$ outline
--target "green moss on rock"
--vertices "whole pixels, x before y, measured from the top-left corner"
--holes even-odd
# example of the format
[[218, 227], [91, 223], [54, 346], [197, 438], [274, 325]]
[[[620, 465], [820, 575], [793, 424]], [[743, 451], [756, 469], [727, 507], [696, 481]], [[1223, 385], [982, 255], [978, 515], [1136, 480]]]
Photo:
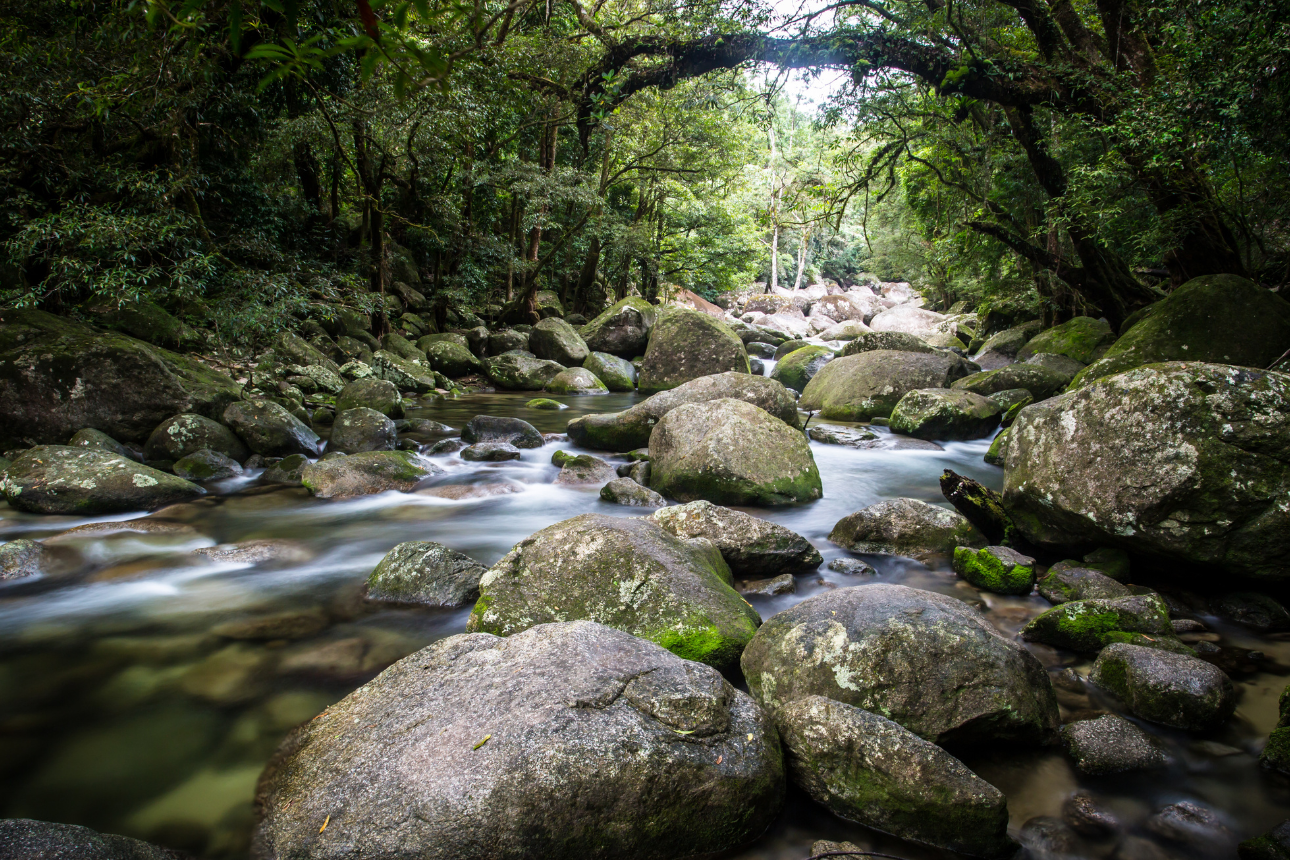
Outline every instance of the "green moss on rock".
[[1035, 560], [1007, 547], [993, 546], [978, 550], [961, 546], [954, 549], [953, 568], [958, 575], [977, 588], [995, 593], [1025, 595], [1033, 591], [1035, 580]]

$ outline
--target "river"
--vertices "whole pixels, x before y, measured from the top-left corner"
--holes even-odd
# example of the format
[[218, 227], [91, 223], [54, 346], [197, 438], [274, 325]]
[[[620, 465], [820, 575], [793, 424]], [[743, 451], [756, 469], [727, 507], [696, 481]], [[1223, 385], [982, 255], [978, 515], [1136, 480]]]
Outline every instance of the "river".
[[[384, 553], [400, 541], [433, 539], [490, 565], [521, 539], [546, 526], [587, 511], [638, 517], [643, 511], [601, 502], [595, 488], [557, 488], [551, 454], [571, 444], [553, 442], [510, 463], [467, 463], [454, 454], [433, 457], [445, 470], [423, 493], [391, 493], [340, 502], [315, 501], [303, 489], [260, 485], [255, 476], [212, 484], [207, 498], [155, 512], [152, 518], [180, 526], [155, 533], [78, 533], [56, 540], [77, 572], [66, 577], [0, 585], [0, 814], [69, 822], [155, 841], [209, 858], [245, 858], [256, 778], [282, 736], [398, 659], [439, 638], [463, 631], [469, 611], [372, 607], [363, 603], [360, 586]], [[1167, 747], [1174, 762], [1167, 770], [1111, 777], [1081, 777], [1058, 750], [1002, 749], [959, 751], [969, 766], [1008, 795], [1012, 833], [1033, 816], [1060, 816], [1064, 801], [1078, 789], [1093, 792], [1135, 834], [1153, 839], [1142, 823], [1163, 805], [1189, 799], [1215, 810], [1227, 828], [1215, 844], [1184, 846], [1162, 842], [1163, 856], [1235, 857], [1235, 841], [1264, 832], [1290, 815], [1290, 781], [1259, 769], [1257, 750], [1277, 720], [1277, 699], [1290, 673], [1290, 643], [1201, 616], [1242, 694], [1236, 716], [1218, 732], [1202, 737], [1140, 723]], [[903, 496], [943, 504], [936, 479], [948, 467], [998, 489], [1003, 473], [982, 461], [988, 439], [930, 450], [854, 449], [811, 442], [823, 480], [824, 498], [811, 505], [754, 512], [805, 535], [828, 560], [847, 555], [826, 538], [840, 517], [880, 500]], [[798, 579], [796, 594], [749, 599], [764, 618], [825, 590], [879, 581], [915, 585], [973, 602], [1010, 636], [1048, 605], [1044, 600], [979, 594], [940, 563], [929, 567], [903, 557], [865, 556], [879, 574], [866, 580], [827, 570]], [[804, 860], [814, 839], [841, 839], [908, 858], [946, 857], [839, 820], [792, 790], [785, 812], [760, 840], [727, 856], [744, 860]], [[639, 396], [560, 397], [570, 408], [557, 412], [526, 409], [527, 394], [489, 394], [419, 400], [407, 415], [461, 426], [476, 414], [523, 417], [545, 433], [560, 433], [571, 416], [623, 409]], [[87, 523], [129, 519], [137, 514], [90, 520], [22, 514], [0, 508], [0, 539], [46, 538]], [[204, 555], [195, 550], [251, 540], [281, 541], [276, 558], [259, 564]], [[1088, 671], [1090, 660], [1028, 644], [1044, 665]], [[1111, 706], [1096, 695], [1061, 693], [1063, 714]], [[1070, 857], [1108, 857], [1112, 843], [1088, 842]]]

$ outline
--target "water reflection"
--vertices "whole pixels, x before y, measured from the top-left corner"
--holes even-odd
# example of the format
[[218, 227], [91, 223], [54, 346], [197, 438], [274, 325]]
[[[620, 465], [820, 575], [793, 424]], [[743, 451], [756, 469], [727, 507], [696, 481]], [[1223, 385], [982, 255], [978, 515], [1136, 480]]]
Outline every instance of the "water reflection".
[[[390, 493], [339, 502], [316, 501], [300, 488], [262, 486], [252, 479], [221, 483], [207, 498], [159, 511], [146, 521], [171, 524], [160, 531], [81, 531], [55, 541], [76, 557], [75, 569], [61, 576], [0, 587], [0, 806], [4, 815], [67, 821], [145, 838], [214, 858], [245, 857], [255, 776], [285, 733], [404, 655], [464, 628], [468, 610], [374, 609], [359, 596], [363, 580], [389, 547], [406, 540], [435, 540], [491, 564], [520, 540], [545, 526], [587, 511], [637, 517], [642, 511], [601, 502], [596, 489], [555, 486], [551, 453], [571, 443], [553, 440], [513, 462], [470, 464], [454, 453], [434, 457], [446, 472], [413, 494]], [[1220, 810], [1233, 838], [1264, 831], [1284, 818], [1290, 805], [1285, 780], [1257, 768], [1258, 746], [1277, 719], [1276, 701], [1290, 664], [1290, 645], [1205, 619], [1226, 645], [1263, 651], [1268, 658], [1236, 678], [1244, 693], [1236, 719], [1211, 737], [1199, 738], [1143, 725], [1168, 746], [1176, 762], [1166, 774], [1094, 780], [1077, 776], [1058, 753], [1010, 750], [964, 751], [966, 762], [1008, 795], [1014, 829], [1035, 815], [1056, 815], [1076, 787], [1095, 791], [1133, 829], [1162, 804], [1191, 798]], [[906, 583], [974, 602], [1008, 635], [1048, 605], [1042, 599], [980, 595], [950, 573], [946, 558], [923, 564], [903, 557], [865, 556], [878, 573], [867, 579], [829, 570], [826, 562], [849, 554], [826, 541], [833, 523], [860, 507], [900, 495], [943, 504], [936, 479], [946, 467], [998, 488], [1002, 473], [981, 460], [989, 441], [945, 444], [942, 450], [863, 450], [811, 443], [824, 481], [824, 497], [813, 505], [755, 512], [805, 535], [821, 550], [827, 565], [799, 580], [796, 594], [750, 598], [764, 618], [825, 590], [877, 581]], [[794, 792], [785, 814], [765, 837], [731, 858], [804, 858], [814, 838], [844, 839], [909, 858], [942, 856], [848, 825]], [[622, 409], [640, 399], [630, 394], [561, 398], [568, 410], [529, 410], [522, 394], [483, 394], [417, 402], [408, 414], [460, 427], [476, 414], [515, 415], [554, 435], [575, 415]], [[0, 514], [0, 539], [48, 537], [91, 522], [126, 522], [139, 514], [95, 519], [31, 516], [4, 509]], [[1089, 663], [1039, 646], [1035, 652], [1045, 664], [1087, 674]], [[1095, 693], [1063, 699], [1064, 712], [1108, 707]], [[1104, 856], [1092, 843], [1081, 856]]]

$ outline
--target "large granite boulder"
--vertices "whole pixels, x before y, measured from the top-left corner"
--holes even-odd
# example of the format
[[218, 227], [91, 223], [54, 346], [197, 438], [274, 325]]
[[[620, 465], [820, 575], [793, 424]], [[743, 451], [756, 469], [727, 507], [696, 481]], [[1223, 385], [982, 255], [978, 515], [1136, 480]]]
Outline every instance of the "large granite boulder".
[[1139, 368], [1116, 375], [1021, 410], [1006, 445], [1004, 501], [1016, 525], [1033, 545], [1044, 547], [1098, 545], [1218, 569], [1230, 574], [1278, 580], [1290, 577], [1290, 464], [1284, 453], [1290, 445], [1290, 375], [1203, 363], [1172, 362]]
[[731, 572], [712, 543], [688, 543], [667, 532], [648, 518], [625, 518], [586, 513], [543, 529], [521, 542], [491, 568], [480, 583], [480, 596], [466, 629], [509, 636], [538, 624], [567, 620], [593, 620], [659, 644], [682, 657], [718, 667], [733, 667], [761, 620], [755, 611], [733, 591]]
[[645, 299], [633, 296], [620, 300], [582, 327], [580, 333], [589, 350], [607, 353], [628, 359], [643, 355], [649, 342], [650, 333], [657, 319], [657, 310]]
[[319, 860], [362, 857], [431, 860], [658, 860], [730, 850], [760, 835], [779, 813], [784, 795], [783, 765], [775, 728], [755, 703], [709, 667], [683, 660], [656, 645], [593, 622], [545, 624], [506, 639], [479, 633], [446, 638], [401, 661], [290, 735], [262, 778], [257, 798], [261, 812], [251, 854], [257, 860], [307, 856]]
[[990, 858], [1012, 857], [1018, 847], [1007, 835], [1008, 813], [1005, 795], [945, 751], [883, 716], [814, 694], [789, 703], [777, 715], [776, 722], [781, 735], [791, 779], [813, 798], [838, 816], [899, 837], [972, 856]]
[[188, 357], [169, 352], [122, 334], [99, 332], [81, 324], [36, 310], [3, 310], [0, 319], [0, 450], [65, 443], [73, 434], [86, 427], [97, 429], [122, 442], [143, 443], [161, 421], [180, 413], [196, 413], [216, 420], [240, 395], [240, 387], [233, 380]]
[[703, 403], [688, 403], [671, 410], [658, 422], [650, 436], [651, 487], [666, 496], [685, 502], [702, 499], [725, 505], [778, 505], [817, 500], [822, 494], [822, 482], [805, 434], [757, 407], [740, 399], [727, 398]]
[[365, 407], [356, 407], [339, 413], [333, 424], [327, 447], [328, 452], [337, 451], [348, 454], [370, 451], [393, 451], [397, 442], [395, 422], [379, 411]]
[[238, 462], [244, 462], [250, 455], [249, 449], [229, 428], [201, 415], [187, 413], [174, 416], [161, 423], [149, 436], [144, 447], [145, 460], [178, 460], [189, 454], [202, 450], [211, 450], [221, 453]]
[[402, 391], [414, 391], [420, 393], [428, 393], [441, 387], [446, 383], [447, 379], [424, 364], [400, 356], [388, 350], [381, 349], [373, 354], [370, 364], [374, 376], [392, 383]]
[[67, 446], [39, 446], [29, 449], [13, 460], [0, 477], [0, 491], [13, 509], [34, 513], [73, 514], [84, 516], [153, 509], [202, 496], [204, 491], [196, 484], [106, 451]]
[[1038, 744], [1052, 739], [1059, 723], [1056, 698], [1043, 665], [1020, 645], [997, 630], [981, 613], [955, 598], [905, 586], [878, 583], [832, 591], [812, 597], [766, 620], [744, 652], [741, 663], [751, 694], [776, 716], [795, 701], [815, 694], [883, 715], [933, 743], [1007, 741]]
[[842, 356], [848, 356], [878, 350], [890, 350], [929, 353], [935, 353], [939, 351], [914, 335], [901, 332], [871, 332], [862, 334], [851, 340], [843, 349]]
[[266, 456], [284, 457], [294, 454], [317, 456], [320, 440], [315, 432], [282, 406], [272, 401], [239, 401], [230, 405], [224, 412], [223, 423], [230, 427], [245, 443], [252, 452]]
[[940, 553], [952, 553], [958, 547], [984, 548], [989, 542], [959, 511], [910, 498], [896, 498], [877, 503], [846, 516], [836, 523], [829, 536], [829, 540], [854, 552], [892, 554], [921, 558]]
[[482, 372], [483, 366], [480, 360], [467, 348], [449, 341], [440, 341], [429, 344], [425, 352], [426, 358], [431, 368], [451, 378], [455, 378]]
[[787, 354], [777, 363], [771, 374], [771, 378], [780, 382], [787, 388], [799, 393], [803, 391], [809, 382], [823, 366], [837, 357], [836, 353], [827, 347], [818, 345], [806, 345]]
[[874, 417], [888, 417], [902, 397], [911, 390], [951, 387], [952, 383], [972, 372], [975, 366], [951, 353], [926, 353], [890, 350], [872, 350], [838, 358], [820, 368], [804, 389], [798, 404], [802, 410], [818, 412], [822, 418], [849, 421], [868, 421]]
[[102, 834], [82, 826], [25, 819], [0, 819], [0, 860], [184, 860], [184, 854], [128, 837], [111, 834]]
[[888, 309], [874, 316], [868, 323], [873, 332], [899, 332], [913, 335], [936, 347], [954, 347], [965, 349], [967, 345], [956, 336], [957, 326], [954, 319], [932, 311], [916, 307], [911, 304], [903, 304]]
[[684, 309], [669, 309], [653, 326], [637, 384], [641, 391], [656, 391], [674, 388], [699, 377], [722, 373], [728, 371], [749, 372], [748, 357], [742, 341], [726, 326], [712, 317], [699, 311]]
[[626, 359], [604, 352], [591, 352], [583, 364], [583, 369], [595, 375], [610, 392], [629, 392], [635, 390], [636, 371], [631, 362]]
[[874, 296], [868, 296], [858, 293], [846, 293], [835, 295], [829, 295], [816, 300], [812, 308], [812, 314], [821, 314], [839, 323], [850, 320], [867, 323], [877, 314], [886, 310], [884, 305]]
[[452, 607], [464, 606], [477, 600], [479, 595], [479, 581], [488, 569], [468, 556], [435, 542], [425, 541], [409, 541], [397, 545], [384, 556], [367, 580], [366, 595], [368, 599], [383, 602]]
[[1246, 279], [1233, 275], [1210, 275], [1189, 280], [1152, 307], [1147, 316], [1127, 331], [1106, 352], [1104, 356], [1079, 374], [1071, 385], [1077, 388], [1109, 375], [1144, 365], [1170, 361], [1208, 362], [1257, 368], [1267, 368], [1290, 347], [1290, 302]]
[[497, 387], [509, 390], [536, 391], [540, 390], [566, 368], [557, 362], [539, 359], [518, 353], [510, 353], [487, 359], [484, 363], [485, 371], [488, 377]]
[[714, 543], [736, 577], [742, 579], [768, 578], [784, 574], [805, 574], [815, 571], [823, 561], [822, 556], [805, 538], [782, 526], [745, 513], [700, 500], [681, 505], [667, 507], [653, 514], [652, 519], [669, 532], [683, 539], [704, 538]]
[[631, 451], [648, 445], [653, 428], [665, 414], [680, 405], [729, 398], [739, 399], [754, 405], [793, 427], [799, 427], [797, 407], [792, 396], [779, 381], [740, 372], [727, 372], [698, 378], [673, 389], [657, 393], [623, 412], [587, 415], [569, 422], [567, 431], [571, 439], [580, 446], [612, 451]]
[[576, 367], [582, 364], [590, 353], [587, 344], [573, 327], [563, 320], [556, 317], [549, 317], [537, 323], [529, 334], [529, 351], [538, 357], [553, 361], [566, 367]]
[[304, 468], [301, 478], [303, 484], [315, 497], [328, 499], [352, 497], [390, 491], [409, 492], [423, 479], [444, 470], [410, 453], [402, 451], [371, 451], [312, 463]]
[[1117, 338], [1109, 323], [1103, 320], [1080, 316], [1042, 332], [1027, 342], [1016, 354], [1017, 360], [1023, 362], [1036, 355], [1043, 354], [1052, 354], [1065, 356], [1087, 366], [1103, 357]]
[[512, 445], [517, 448], [528, 449], [541, 448], [544, 443], [542, 435], [532, 424], [517, 418], [476, 415], [462, 428], [461, 437], [464, 442], [472, 444], [481, 443], [504, 443]]
[[102, 296], [92, 298], [79, 306], [78, 310], [87, 318], [93, 319], [96, 325], [123, 333], [165, 348], [187, 350], [197, 348], [202, 344], [202, 334], [183, 323], [155, 302], [144, 299], [122, 302]]
[[336, 398], [335, 405], [337, 412], [360, 407], [372, 409], [394, 419], [402, 418], [404, 414], [402, 397], [398, 388], [391, 382], [373, 377], [367, 377], [354, 380], [346, 385]]
[[1209, 663], [1194, 657], [1131, 644], [1111, 644], [1099, 654], [1090, 677], [1091, 681], [1121, 699], [1133, 714], [1146, 720], [1186, 730], [1208, 730], [1219, 726], [1233, 714], [1236, 704], [1236, 694], [1232, 682], [1222, 670]]
[[965, 440], [990, 436], [998, 426], [1003, 410], [997, 402], [984, 396], [967, 391], [940, 388], [936, 389], [919, 389], [905, 393], [891, 413], [889, 425], [893, 432], [926, 440]]
[[301, 366], [318, 365], [334, 373], [338, 373], [339, 366], [316, 347], [294, 333], [282, 331], [274, 341], [274, 353], [286, 363]]
[[1045, 400], [1063, 391], [1070, 382], [1071, 377], [1063, 372], [1041, 365], [1024, 363], [1010, 365], [994, 370], [977, 372], [957, 380], [950, 387], [986, 396], [1009, 390], [1024, 389], [1030, 392], [1036, 400]]

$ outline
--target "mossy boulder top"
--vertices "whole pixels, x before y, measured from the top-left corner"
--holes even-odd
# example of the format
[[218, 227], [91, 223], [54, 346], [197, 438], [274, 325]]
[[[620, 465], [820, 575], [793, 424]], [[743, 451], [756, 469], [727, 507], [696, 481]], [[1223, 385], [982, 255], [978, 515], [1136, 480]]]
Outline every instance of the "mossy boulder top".
[[196, 413], [216, 420], [240, 394], [240, 387], [231, 379], [190, 358], [167, 351], [122, 334], [100, 332], [70, 320], [35, 310], [4, 310], [0, 328], [0, 450], [43, 444], [62, 444], [86, 426], [97, 429], [122, 442], [143, 443], [161, 421], [180, 413]]
[[398, 451], [370, 451], [311, 463], [303, 469], [301, 480], [303, 484], [317, 498], [339, 499], [390, 491], [409, 492], [424, 478], [442, 472], [441, 468], [408, 452]]
[[1142, 365], [1179, 360], [1217, 363], [1257, 368], [1266, 368], [1290, 347], [1290, 302], [1246, 279], [1233, 275], [1209, 275], [1186, 282], [1154, 306], [1146, 317], [1131, 328], [1107, 350], [1105, 356], [1080, 373], [1071, 385], [1081, 387], [1103, 377]]
[[1042, 664], [1021, 645], [999, 632], [981, 613], [955, 598], [905, 586], [879, 583], [830, 591], [811, 598], [768, 619], [743, 653], [741, 664], [752, 695], [775, 715], [797, 699], [816, 694], [884, 716], [933, 743], [1005, 741], [1041, 743], [1052, 739], [1058, 724], [1057, 700]]
[[436, 373], [426, 365], [397, 355], [387, 350], [379, 350], [372, 355], [371, 368], [375, 377], [389, 381], [403, 391], [414, 391], [420, 393], [427, 393], [447, 385], [446, 377]]
[[373, 377], [355, 379], [344, 387], [336, 398], [335, 405], [338, 412], [358, 407], [364, 407], [373, 409], [391, 418], [397, 419], [403, 417], [404, 411], [401, 393], [394, 384], [386, 380]]
[[239, 462], [245, 462], [251, 453], [246, 445], [227, 427], [201, 415], [187, 413], [174, 416], [161, 423], [148, 438], [144, 448], [144, 459], [149, 460], [176, 460], [200, 450], [210, 450], [219, 452]]
[[204, 495], [202, 488], [191, 482], [106, 451], [68, 446], [37, 446], [26, 451], [11, 462], [0, 477], [0, 491], [13, 509], [34, 513], [92, 515], [152, 509]]
[[1220, 365], [1171, 361], [1131, 370], [1023, 409], [1010, 430], [1005, 463], [1004, 502], [1018, 527], [1033, 545], [1054, 548], [1091, 545], [1110, 547], [1248, 577], [1283, 580], [1290, 577], [1290, 466], [1284, 454], [1290, 446], [1290, 375]]
[[1017, 360], [1023, 362], [1036, 355], [1045, 353], [1065, 356], [1086, 366], [1103, 357], [1118, 338], [1108, 322], [1081, 315], [1040, 333], [1027, 342], [1016, 354]]
[[889, 425], [894, 432], [926, 440], [960, 440], [982, 438], [990, 435], [998, 426], [1003, 409], [998, 403], [984, 396], [966, 391], [942, 388], [913, 390], [905, 394], [891, 413]]
[[798, 404], [804, 411], [818, 411], [822, 418], [849, 421], [868, 421], [876, 417], [888, 417], [902, 397], [911, 390], [951, 387], [952, 383], [972, 373], [976, 366], [951, 353], [925, 353], [890, 350], [873, 350], [835, 359], [820, 368], [804, 389]]
[[955, 548], [953, 556], [953, 568], [956, 573], [978, 589], [1003, 594], [1027, 595], [1033, 590], [1035, 579], [1035, 560], [1006, 546], [993, 546], [978, 550], [963, 546]]
[[570, 324], [559, 318], [551, 317], [539, 321], [530, 333], [528, 348], [539, 359], [551, 360], [568, 367], [580, 366], [589, 354], [588, 346], [580, 335]]
[[367, 580], [366, 595], [368, 599], [382, 602], [454, 607], [471, 604], [479, 597], [479, 582], [487, 568], [468, 556], [435, 542], [425, 541], [409, 541], [397, 545], [384, 556]]
[[909, 333], [888, 331], [864, 333], [851, 340], [843, 349], [842, 356], [849, 356], [876, 350], [888, 350], [930, 353], [939, 352], [920, 338]]
[[305, 366], [315, 365], [320, 366], [334, 373], [339, 373], [339, 366], [315, 346], [292, 332], [283, 332], [274, 340], [274, 351], [284, 363]]
[[604, 352], [591, 352], [583, 364], [583, 369], [592, 372], [610, 392], [629, 392], [635, 390], [636, 370], [629, 360]]
[[543, 447], [544, 442], [541, 432], [530, 423], [517, 418], [482, 415], [476, 415], [462, 428], [461, 437], [465, 443], [507, 443], [517, 448], [530, 449]]
[[805, 435], [758, 407], [741, 400], [728, 398], [708, 402], [686, 404], [669, 411], [657, 424], [650, 437], [651, 487], [665, 496], [685, 502], [702, 499], [722, 505], [780, 505], [817, 500], [823, 495], [820, 475]]
[[874, 504], [844, 517], [835, 524], [829, 536], [830, 541], [856, 552], [894, 554], [920, 558], [939, 553], [949, 553], [961, 546], [983, 548], [988, 544], [985, 538], [959, 511], [914, 499], [896, 498]]
[[823, 366], [837, 357], [836, 353], [828, 347], [817, 345], [807, 345], [786, 355], [776, 365], [770, 376], [780, 382], [787, 388], [800, 393], [819, 370]]
[[566, 367], [554, 361], [544, 360], [524, 354], [510, 353], [487, 359], [484, 364], [489, 379], [498, 387], [509, 390], [534, 391], [541, 390]]
[[572, 367], [562, 371], [549, 381], [543, 389], [548, 392], [559, 394], [607, 394], [608, 390], [605, 384], [592, 372], [582, 367]]
[[610, 451], [631, 451], [648, 445], [653, 428], [662, 417], [680, 405], [729, 398], [739, 399], [759, 407], [791, 427], [800, 427], [796, 401], [779, 381], [733, 371], [698, 378], [673, 389], [655, 394], [623, 412], [587, 415], [570, 421], [566, 429], [572, 440], [579, 445]]
[[816, 570], [823, 561], [822, 556], [804, 537], [782, 526], [743, 512], [701, 501], [667, 507], [655, 513], [651, 518], [669, 532], [683, 539], [706, 538], [715, 544], [735, 575], [742, 579], [754, 579], [785, 574], [805, 574]]
[[251, 451], [257, 454], [283, 457], [295, 454], [301, 454], [312, 457], [318, 454], [320, 439], [314, 431], [281, 405], [271, 401], [240, 401], [229, 406], [224, 412], [223, 420], [246, 444]]
[[702, 312], [680, 308], [670, 309], [661, 316], [651, 331], [649, 342], [640, 371], [638, 386], [641, 391], [655, 391], [674, 388], [699, 377], [731, 371], [749, 373], [748, 357], [742, 340], [720, 321]]
[[482, 372], [481, 361], [471, 353], [469, 349], [451, 341], [440, 341], [429, 344], [425, 354], [431, 368], [449, 377], [454, 378]]
[[1024, 639], [1083, 653], [1096, 653], [1109, 644], [1125, 643], [1190, 653], [1190, 649], [1180, 643], [1174, 634], [1166, 605], [1160, 595], [1145, 594], [1111, 598], [1092, 598], [1062, 603], [1031, 620], [1020, 633]]
[[[425, 335], [418, 340], [416, 344], [417, 348], [423, 352], [428, 352], [429, 348], [436, 343], [447, 342], [456, 344], [469, 351], [469, 340], [466, 335], [458, 332], [446, 332]], [[500, 352], [505, 350], [497, 350]]]
[[733, 590], [730, 570], [713, 544], [684, 542], [647, 518], [625, 518], [596, 514], [585, 514], [543, 529], [522, 541], [492, 567], [479, 584], [481, 594], [467, 625], [470, 631], [509, 635], [551, 621], [592, 620], [659, 644], [682, 657], [718, 667], [732, 667], [759, 624], [760, 616]]
[[97, 324], [109, 329], [113, 329], [168, 349], [188, 349], [198, 347], [203, 339], [198, 331], [187, 326], [159, 305], [149, 300], [138, 300], [121, 303], [107, 298], [96, 298], [83, 303], [79, 309], [86, 316], [94, 319]]
[[370, 451], [393, 451], [397, 442], [395, 422], [378, 411], [365, 407], [356, 407], [339, 413], [332, 427], [327, 447], [328, 452], [337, 451], [348, 454], [352, 454]]
[[648, 344], [650, 333], [657, 320], [657, 309], [646, 300], [639, 297], [628, 297], [617, 302], [581, 328], [580, 333], [589, 350], [607, 353], [629, 359], [643, 354]]
[[506, 639], [481, 633], [448, 637], [399, 662], [291, 735], [261, 782], [262, 816], [254, 839], [263, 857], [309, 857], [321, 860], [361, 857], [491, 860], [502, 858], [610, 858], [656, 860], [731, 850], [759, 836], [777, 817], [785, 797], [782, 757], [774, 725], [746, 694], [736, 690], [714, 669], [680, 659], [657, 645], [592, 622], [545, 624]]
[[1147, 720], [1181, 729], [1200, 731], [1216, 728], [1230, 718], [1236, 707], [1236, 691], [1230, 679], [1221, 669], [1196, 657], [1128, 644], [1112, 644], [1100, 653], [1089, 680], [1122, 700], [1133, 714]]
[[1039, 364], [1011, 364], [996, 370], [974, 373], [957, 380], [950, 386], [955, 389], [988, 396], [1007, 390], [1022, 389], [1030, 392], [1036, 401], [1044, 400], [1062, 392], [1073, 377], [1061, 371]]

